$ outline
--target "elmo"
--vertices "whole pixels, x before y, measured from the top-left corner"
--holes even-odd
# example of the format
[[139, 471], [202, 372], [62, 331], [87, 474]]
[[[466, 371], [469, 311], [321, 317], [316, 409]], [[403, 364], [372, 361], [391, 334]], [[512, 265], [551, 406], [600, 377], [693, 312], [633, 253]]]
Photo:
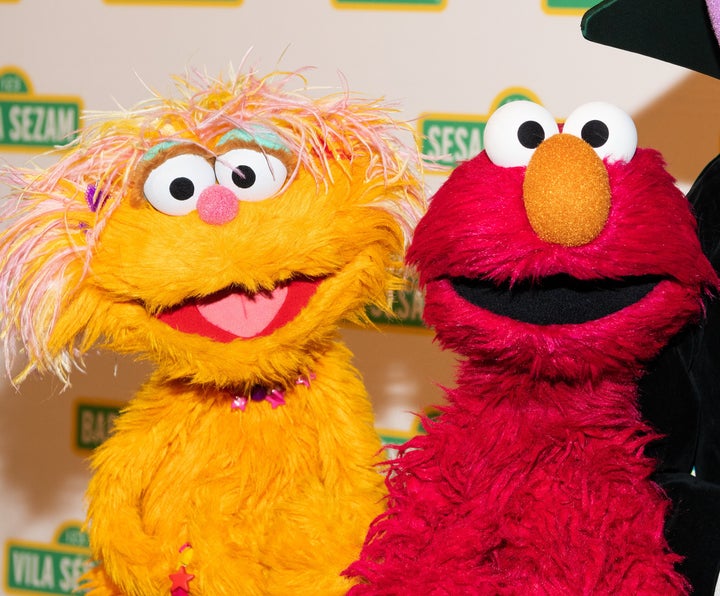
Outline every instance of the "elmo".
[[8, 226], [0, 241], [0, 289], [3, 341], [9, 356], [20, 346], [28, 356], [28, 370], [51, 371], [66, 380], [72, 366], [94, 345], [152, 360], [155, 372], [119, 417], [114, 433], [93, 456], [93, 476], [88, 490], [90, 543], [98, 565], [86, 580], [92, 595], [201, 596], [344, 594], [351, 583], [339, 574], [357, 557], [369, 523], [383, 509], [383, 479], [376, 469], [380, 448], [366, 391], [337, 332], [340, 320], [365, 320], [365, 304], [386, 305], [388, 290], [399, 286], [404, 240], [423, 205], [416, 156], [399, 142], [400, 131], [407, 131], [381, 103], [344, 93], [313, 98], [298, 72], [260, 76], [251, 71], [216, 80], [203, 76], [178, 80], [179, 98], [154, 97], [131, 111], [111, 115], [80, 132], [79, 140], [49, 170], [11, 170], [6, 176], [17, 190], [5, 208]]
[[650, 479], [655, 464], [643, 451], [655, 435], [641, 419], [637, 407], [637, 382], [645, 365], [681, 328], [702, 316], [702, 298], [717, 287], [716, 274], [701, 251], [691, 210], [655, 150], [638, 148], [635, 126], [626, 114], [610, 104], [595, 102], [576, 109], [560, 129], [551, 115], [539, 105], [522, 101], [502, 105], [487, 122], [484, 153], [458, 167], [435, 195], [414, 236], [408, 258], [417, 268], [426, 294], [425, 318], [443, 347], [461, 355], [456, 388], [447, 391], [447, 403], [437, 420], [426, 420], [427, 432], [404, 445], [388, 476], [389, 508], [372, 526], [360, 558], [347, 572], [364, 580], [350, 594], [685, 594], [689, 584], [674, 568], [681, 558], [671, 552], [662, 534], [669, 501]]

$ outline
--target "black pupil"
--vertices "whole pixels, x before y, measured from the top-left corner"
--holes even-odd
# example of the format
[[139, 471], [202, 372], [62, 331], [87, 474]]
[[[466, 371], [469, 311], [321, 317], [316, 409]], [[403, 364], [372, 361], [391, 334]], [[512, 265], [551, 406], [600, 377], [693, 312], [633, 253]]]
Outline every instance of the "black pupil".
[[607, 141], [609, 137], [609, 130], [607, 126], [604, 122], [597, 120], [591, 120], [584, 125], [581, 131], [581, 138], [594, 148], [602, 147]]
[[178, 177], [171, 182], [169, 188], [171, 196], [177, 200], [182, 201], [190, 199], [193, 195], [195, 190], [193, 182], [189, 179], [185, 177]]
[[535, 121], [526, 121], [518, 127], [517, 136], [519, 141], [522, 146], [532, 150], [536, 148], [545, 140], [545, 132], [541, 124]]
[[254, 170], [250, 167], [246, 165], [239, 165], [234, 168], [233, 167], [232, 180], [235, 185], [240, 188], [250, 188], [255, 183], [256, 177]]

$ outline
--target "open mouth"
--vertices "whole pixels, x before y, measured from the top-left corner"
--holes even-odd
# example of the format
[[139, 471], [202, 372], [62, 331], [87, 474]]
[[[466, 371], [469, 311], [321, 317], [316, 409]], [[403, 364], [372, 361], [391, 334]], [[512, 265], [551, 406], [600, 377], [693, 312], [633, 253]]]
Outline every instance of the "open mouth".
[[663, 279], [657, 276], [640, 276], [617, 279], [579, 280], [567, 275], [557, 275], [535, 281], [517, 282], [511, 286], [507, 283], [499, 285], [484, 279], [452, 278], [450, 282], [458, 295], [474, 305], [499, 315], [505, 316], [517, 321], [538, 325], [569, 324], [581, 324], [607, 316], [638, 302], [650, 292]]
[[301, 278], [280, 284], [272, 290], [250, 293], [233, 286], [198, 300], [188, 300], [177, 306], [160, 312], [157, 318], [176, 330], [187, 333], [200, 335], [219, 342], [227, 343], [239, 338], [248, 339], [268, 335], [294, 319], [307, 304], [322, 280]]

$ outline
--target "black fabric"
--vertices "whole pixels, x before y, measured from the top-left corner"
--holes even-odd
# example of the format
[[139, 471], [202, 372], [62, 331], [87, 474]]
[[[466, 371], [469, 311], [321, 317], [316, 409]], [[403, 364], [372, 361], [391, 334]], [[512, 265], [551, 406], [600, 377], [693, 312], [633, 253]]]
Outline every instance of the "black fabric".
[[[695, 331], [693, 345], [684, 348], [688, 358], [692, 355], [692, 360], [688, 362], [691, 379], [700, 401], [700, 418], [698, 442], [695, 460], [695, 467], [699, 478], [720, 484], [720, 299], [716, 298], [708, 303], [706, 322]], [[717, 156], [702, 172], [688, 193], [688, 197], [695, 211], [698, 222], [698, 232], [702, 247], [716, 271], [720, 272], [720, 156]]]
[[720, 485], [709, 483], [683, 473], [658, 475], [656, 480], [671, 499], [673, 503], [665, 528], [665, 534], [672, 551], [686, 556], [679, 569], [693, 584], [693, 596], [712, 596], [715, 591], [716, 580], [720, 571], [720, 518], [718, 514], [718, 503], [720, 503]]
[[581, 24], [581, 30], [584, 37], [590, 41], [652, 57], [700, 72], [720, 79], [720, 52], [704, 0], [605, 0], [587, 11], [584, 15]]
[[649, 422], [662, 437], [647, 448], [646, 453], [658, 461], [658, 472], [682, 472], [688, 474], [693, 470], [700, 431], [700, 396], [691, 377], [692, 353], [698, 340], [696, 336], [700, 331], [696, 328], [682, 332], [649, 366], [646, 374], [639, 382], [639, 404], [643, 419]]
[[[705, 322], [681, 332], [649, 367], [647, 373], [640, 383], [640, 407], [643, 418], [666, 436], [651, 445], [647, 452], [658, 459], [658, 469], [655, 479], [667, 492], [673, 502], [672, 514], [666, 523], [666, 533], [672, 549], [685, 558], [681, 570], [689, 580], [698, 595], [713, 595], [720, 570], [720, 298], [707, 301]], [[720, 272], [720, 156], [717, 156], [702, 172], [687, 195], [698, 219], [698, 234], [704, 251], [716, 270]], [[697, 477], [691, 475], [694, 468]]]

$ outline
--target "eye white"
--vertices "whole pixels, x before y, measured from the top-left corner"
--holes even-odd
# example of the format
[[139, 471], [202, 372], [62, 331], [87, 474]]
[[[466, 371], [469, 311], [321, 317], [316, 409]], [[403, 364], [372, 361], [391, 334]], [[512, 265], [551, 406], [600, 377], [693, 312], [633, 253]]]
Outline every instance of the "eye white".
[[631, 117], [621, 109], [611, 104], [603, 102], [592, 102], [583, 105], [574, 110], [567, 119], [563, 128], [563, 132], [579, 137], [589, 143], [601, 159], [607, 159], [612, 162], [618, 161], [629, 162], [634, 155], [637, 148], [637, 130]]
[[261, 201], [274, 195], [282, 188], [287, 176], [287, 169], [284, 163], [273, 155], [246, 148], [239, 148], [227, 152], [217, 157], [215, 165], [215, 173], [217, 177], [218, 183], [230, 189], [240, 201]]
[[195, 209], [199, 195], [205, 189], [215, 184], [215, 175], [212, 165], [203, 157], [197, 154], [182, 154], [170, 158], [160, 164], [150, 172], [145, 181], [143, 188], [145, 197], [155, 209], [163, 213], [175, 216], [188, 214]]
[[546, 139], [558, 133], [558, 126], [552, 115], [543, 107], [533, 102], [522, 100], [507, 103], [496, 110], [489, 118], [484, 131], [484, 148], [489, 159], [495, 164], [502, 167], [526, 166], [537, 147]]

